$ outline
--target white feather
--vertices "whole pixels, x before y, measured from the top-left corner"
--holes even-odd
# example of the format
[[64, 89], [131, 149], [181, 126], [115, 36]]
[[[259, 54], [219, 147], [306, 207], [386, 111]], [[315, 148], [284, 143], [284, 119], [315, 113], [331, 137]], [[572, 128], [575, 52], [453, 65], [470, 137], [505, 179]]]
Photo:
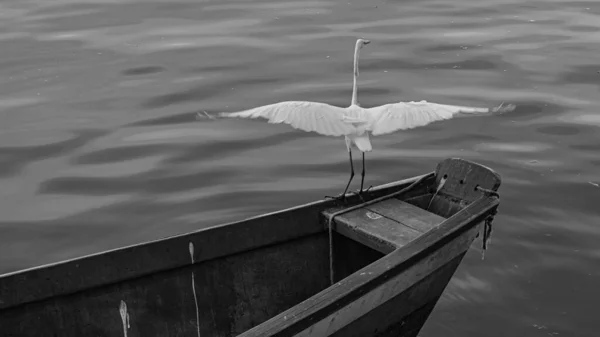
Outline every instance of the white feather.
[[433, 122], [452, 118], [460, 113], [486, 113], [490, 112], [490, 108], [483, 108], [456, 106], [433, 103], [423, 101], [418, 102], [401, 102], [374, 107], [366, 110], [371, 120], [367, 129], [373, 135], [380, 135], [394, 132], [398, 130], [410, 129], [426, 125]]
[[356, 132], [356, 128], [351, 121], [345, 120], [346, 116], [346, 109], [323, 103], [299, 101], [287, 101], [259, 107], [239, 112], [229, 113], [219, 113], [219, 117], [265, 118], [271, 123], [285, 123], [297, 129], [316, 132], [323, 135], [334, 136], [348, 135]]

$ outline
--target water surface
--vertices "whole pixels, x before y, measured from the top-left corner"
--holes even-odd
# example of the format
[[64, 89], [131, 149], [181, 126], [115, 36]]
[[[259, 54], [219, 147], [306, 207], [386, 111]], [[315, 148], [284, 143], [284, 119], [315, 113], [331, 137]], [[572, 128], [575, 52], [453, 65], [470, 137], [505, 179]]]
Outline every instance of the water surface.
[[374, 185], [429, 172], [445, 157], [457, 156], [485, 164], [502, 174], [501, 202], [490, 249], [481, 261], [479, 240], [472, 247], [423, 330], [421, 336], [597, 336], [599, 326], [596, 304], [600, 302], [600, 230], [599, 201], [600, 97], [600, 7], [593, 1], [429, 1], [218, 1], [0, 0], [0, 273], [7, 272], [175, 234], [301, 204], [341, 191], [346, 181], [348, 166], [343, 139], [328, 138], [254, 121], [195, 121], [195, 111], [232, 111], [285, 100], [310, 100], [345, 106], [350, 103], [353, 42], [359, 37], [373, 40], [361, 53], [360, 100], [365, 107], [403, 100], [426, 100], [440, 103], [489, 106], [505, 101], [519, 104], [515, 112], [484, 118], [458, 119], [372, 139], [375, 151], [368, 154], [368, 183]]

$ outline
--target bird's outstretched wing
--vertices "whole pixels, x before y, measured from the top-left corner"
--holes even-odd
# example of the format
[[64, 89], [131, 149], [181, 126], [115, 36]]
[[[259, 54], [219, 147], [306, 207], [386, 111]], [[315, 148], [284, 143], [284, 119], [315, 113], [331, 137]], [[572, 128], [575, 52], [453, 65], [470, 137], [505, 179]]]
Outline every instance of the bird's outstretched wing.
[[239, 112], [225, 113], [223, 112], [218, 114], [219, 117], [266, 118], [269, 123], [285, 123], [297, 129], [316, 132], [328, 136], [338, 136], [350, 134], [356, 130], [352, 123], [344, 120], [346, 109], [323, 103], [300, 101], [286, 101], [259, 107]]
[[449, 119], [461, 113], [468, 114], [473, 114], [495, 112], [502, 112], [514, 110], [515, 106], [511, 104], [492, 108], [483, 108], [446, 105], [421, 101], [419, 102], [404, 102], [388, 104], [367, 109], [371, 121], [368, 129], [372, 135], [381, 135], [404, 129], [409, 129], [426, 125], [432, 122]]

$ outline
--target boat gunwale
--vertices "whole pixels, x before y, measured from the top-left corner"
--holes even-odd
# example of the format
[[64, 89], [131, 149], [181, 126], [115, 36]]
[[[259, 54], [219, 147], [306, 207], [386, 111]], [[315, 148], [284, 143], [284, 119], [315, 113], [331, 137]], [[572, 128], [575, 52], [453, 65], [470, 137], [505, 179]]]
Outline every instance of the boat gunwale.
[[263, 323], [239, 335], [239, 337], [270, 336], [292, 336], [308, 328], [317, 322], [327, 317], [339, 309], [345, 306], [409, 268], [417, 262], [474, 227], [486, 218], [499, 206], [499, 198], [495, 196], [485, 196], [473, 202], [432, 229], [404, 246], [393, 251], [295, 306], [282, 312]]
[[[236, 254], [266, 246], [324, 232], [325, 230], [318, 217], [322, 210], [339, 205], [336, 200], [318, 200], [312, 202], [227, 223], [200, 229], [193, 231], [95, 253], [7, 273], [0, 275], [0, 311], [31, 303], [49, 299], [130, 280], [170, 270], [184, 267], [210, 260]], [[158, 245], [166, 245], [179, 240], [186, 243], [199, 239], [208, 234], [221, 235], [226, 235], [228, 230], [237, 229], [244, 225], [253, 227], [260, 226], [269, 226], [269, 218], [304, 210], [314, 212], [317, 217], [312, 225], [308, 223], [301, 226], [290, 226], [285, 230], [286, 235], [275, 236], [270, 238], [260, 238], [250, 243], [237, 246], [232, 249], [205, 254], [200, 258], [191, 259], [188, 252], [187, 260], [177, 257], [161, 264], [145, 263], [143, 267], [135, 269], [129, 269], [122, 275], [115, 275], [111, 278], [101, 277], [95, 277], [102, 272], [95, 270], [93, 275], [87, 274], [79, 268], [79, 264], [90, 265], [97, 263], [96, 259], [104, 259], [112, 261], [120, 260], [119, 256], [143, 256]], [[372, 194], [383, 193], [388, 194], [400, 189], [434, 172], [415, 176], [376, 186], [371, 189]], [[79, 284], [64, 287], [62, 280], [75, 278], [84, 280]], [[41, 286], [40, 282], [58, 284], [66, 289], [56, 289], [57, 286]], [[356, 196], [352, 196], [350, 206], [360, 203]], [[57, 269], [65, 272], [65, 274], [57, 273]], [[110, 266], [100, 269], [106, 271]], [[428, 184], [426, 179], [422, 184]], [[37, 287], [36, 291], [30, 290]], [[147, 251], [136, 251], [140, 249]]]

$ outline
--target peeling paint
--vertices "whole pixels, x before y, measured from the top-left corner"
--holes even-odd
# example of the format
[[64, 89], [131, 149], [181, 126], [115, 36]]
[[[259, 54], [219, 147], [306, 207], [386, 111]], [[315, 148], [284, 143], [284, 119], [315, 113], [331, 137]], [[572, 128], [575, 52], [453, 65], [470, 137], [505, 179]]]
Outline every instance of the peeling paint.
[[123, 333], [124, 337], [127, 337], [128, 331], [129, 328], [130, 330], [130, 321], [126, 303], [122, 300], [121, 299], [119, 310], [122, 321], [123, 327]]
[[[195, 286], [195, 276], [193, 270], [192, 273], [192, 289], [193, 293], [196, 312], [196, 317], [197, 337], [201, 337], [200, 331], [199, 310], [197, 296]], [[195, 260], [194, 259], [194, 245], [190, 240], [189, 245], [189, 250], [192, 264], [194, 264]]]
[[190, 240], [189, 245], [189, 250], [191, 258], [192, 264], [196, 263], [195, 262], [194, 257], [194, 245]]
[[382, 218], [383, 217], [379, 214], [371, 212], [366, 212], [367, 217], [369, 217], [369, 218], [374, 220]]

